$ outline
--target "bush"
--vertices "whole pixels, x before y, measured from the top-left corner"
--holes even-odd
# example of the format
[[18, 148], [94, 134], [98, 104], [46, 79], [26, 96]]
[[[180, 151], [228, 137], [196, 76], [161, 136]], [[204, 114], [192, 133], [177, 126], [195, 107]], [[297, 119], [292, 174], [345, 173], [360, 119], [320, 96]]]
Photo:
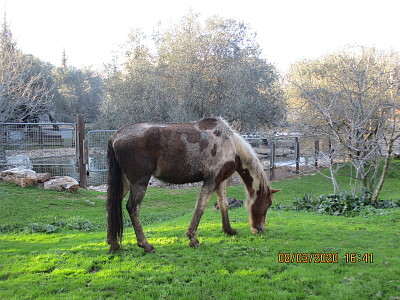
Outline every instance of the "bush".
[[66, 228], [72, 230], [87, 231], [91, 231], [96, 229], [96, 227], [92, 222], [81, 217], [74, 217], [69, 219], [66, 225]]
[[372, 202], [370, 194], [364, 190], [360, 195], [351, 195], [345, 192], [338, 194], [326, 194], [315, 197], [306, 194], [303, 198], [299, 198], [295, 199], [294, 205], [291, 209], [303, 211], [315, 211], [320, 213], [338, 216], [356, 216], [365, 213], [365, 212], [372, 213], [377, 209], [391, 208], [400, 206], [400, 200], [396, 202], [393, 202], [389, 200], [379, 200], [375, 202]]
[[53, 233], [57, 231], [59, 227], [54, 225], [49, 224], [45, 224], [32, 223], [27, 225], [29, 226], [24, 230], [30, 233]]
[[70, 230], [87, 231], [92, 231], [96, 230], [100, 226], [97, 226], [90, 221], [81, 217], [77, 216], [78, 217], [73, 217], [65, 220], [61, 220], [54, 222], [50, 224], [44, 223], [30, 223], [26, 225], [20, 224], [12, 224], [0, 225], [0, 233], [17, 232], [22, 232], [24, 231], [28, 233], [54, 233], [62, 229]]

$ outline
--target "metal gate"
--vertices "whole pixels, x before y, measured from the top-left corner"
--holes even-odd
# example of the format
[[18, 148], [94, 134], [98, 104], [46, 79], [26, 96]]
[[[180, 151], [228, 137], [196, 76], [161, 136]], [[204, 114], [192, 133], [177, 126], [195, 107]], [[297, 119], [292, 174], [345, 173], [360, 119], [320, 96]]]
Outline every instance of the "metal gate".
[[67, 175], [79, 179], [79, 175], [77, 171], [76, 132], [76, 128], [75, 124], [69, 123], [0, 123], [0, 170], [15, 167], [25, 167], [30, 168], [39, 173], [47, 172], [54, 176], [63, 176]]
[[108, 164], [107, 159], [107, 143], [108, 139], [116, 130], [93, 130], [88, 132], [86, 137], [87, 141], [87, 146], [88, 160], [87, 158], [88, 181], [89, 185], [98, 185], [105, 184], [107, 179]]

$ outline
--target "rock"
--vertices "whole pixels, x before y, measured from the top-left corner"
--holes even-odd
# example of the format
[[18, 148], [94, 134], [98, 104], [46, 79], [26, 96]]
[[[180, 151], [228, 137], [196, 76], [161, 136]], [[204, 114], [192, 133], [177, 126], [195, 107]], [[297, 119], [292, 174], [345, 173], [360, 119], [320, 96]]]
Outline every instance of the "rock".
[[87, 187], [88, 190], [92, 190], [100, 192], [107, 192], [107, 185], [105, 184], [98, 186], [91, 186]]
[[0, 172], [0, 180], [3, 181], [12, 182], [22, 187], [31, 186], [36, 185], [37, 181], [37, 175], [35, 171], [29, 169], [23, 168], [13, 168]]
[[79, 184], [74, 178], [67, 176], [57, 176], [52, 179], [44, 183], [44, 189], [48, 190], [65, 191], [76, 192], [79, 188]]
[[11, 168], [33, 169], [33, 166], [28, 155], [22, 154], [23, 155], [18, 155], [7, 157], [7, 165]]
[[[233, 198], [229, 198], [227, 199], [228, 203], [228, 207], [229, 209], [235, 207], [241, 207], [243, 205], [243, 201], [241, 200], [240, 200]], [[214, 204], [214, 209], [219, 209], [217, 200]]]
[[39, 183], [43, 183], [50, 180], [51, 178], [51, 174], [49, 173], [37, 173], [37, 182]]

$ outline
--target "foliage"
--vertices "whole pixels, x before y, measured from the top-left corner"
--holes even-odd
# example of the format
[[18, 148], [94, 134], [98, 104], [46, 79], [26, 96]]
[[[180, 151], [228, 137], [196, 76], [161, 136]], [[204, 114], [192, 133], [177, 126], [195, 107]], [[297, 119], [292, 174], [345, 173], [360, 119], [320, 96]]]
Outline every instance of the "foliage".
[[[47, 224], [33, 223], [28, 224], [27, 228], [24, 228], [24, 231], [31, 233], [53, 233], [58, 231], [63, 228], [71, 230], [88, 231], [92, 231], [98, 228], [92, 222], [81, 217], [74, 217], [67, 220], [57, 221], [51, 224]], [[0, 225], [0, 233], [1, 231], [5, 232]]]
[[85, 121], [92, 122], [98, 117], [102, 93], [101, 89], [102, 81], [99, 75], [89, 69], [79, 69], [66, 65], [66, 58], [64, 54], [63, 62], [65, 63], [61, 67], [55, 68], [54, 67], [52, 76], [54, 81], [53, 97], [53, 107], [57, 121], [62, 122], [75, 122], [76, 116], [78, 114], [83, 114], [85, 117]]
[[377, 211], [372, 208], [379, 209], [400, 207], [400, 201], [394, 202], [387, 200], [380, 200], [373, 202], [371, 196], [368, 192], [364, 191], [359, 195], [355, 196], [344, 192], [337, 194], [325, 194], [315, 197], [306, 194], [303, 198], [297, 198], [294, 203], [293, 210], [310, 211], [337, 216], [356, 216], [363, 213], [372, 213]]
[[51, 96], [49, 92], [51, 88], [51, 79], [49, 75], [49, 66], [30, 55], [26, 55], [17, 49], [16, 43], [13, 39], [9, 26], [4, 19], [0, 36], [0, 122], [30, 122], [36, 120], [39, 116], [48, 112], [50, 107]]
[[[189, 13], [176, 25], [166, 29], [159, 29], [150, 40], [143, 33], [136, 31], [132, 32], [124, 54], [122, 68], [116, 62], [108, 66], [108, 75], [105, 81], [105, 97], [102, 107], [102, 114], [99, 119], [104, 127], [115, 129], [128, 123], [144, 121], [185, 121], [198, 119], [207, 116], [222, 116], [239, 128], [246, 129], [279, 123], [284, 117], [284, 103], [277, 72], [274, 67], [259, 56], [260, 50], [253, 33], [243, 24], [234, 20], [215, 17], [208, 19], [203, 25], [196, 14]], [[152, 52], [148, 46], [152, 41], [154, 45]]]

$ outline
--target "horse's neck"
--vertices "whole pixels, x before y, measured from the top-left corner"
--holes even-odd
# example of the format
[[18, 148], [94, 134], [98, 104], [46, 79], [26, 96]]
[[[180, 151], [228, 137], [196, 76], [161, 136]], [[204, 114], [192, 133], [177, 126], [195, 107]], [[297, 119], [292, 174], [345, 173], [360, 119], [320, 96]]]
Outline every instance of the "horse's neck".
[[249, 144], [238, 134], [233, 134], [232, 139], [235, 145], [237, 158], [237, 171], [241, 177], [246, 186], [248, 192], [250, 196], [262, 189], [267, 182], [266, 177], [260, 162], [257, 157], [256, 154]]
[[265, 183], [265, 175], [261, 165], [257, 158], [253, 158], [249, 159], [248, 157], [245, 159], [239, 157], [237, 171], [241, 177], [246, 186], [248, 192], [251, 195], [258, 192], [262, 188]]

